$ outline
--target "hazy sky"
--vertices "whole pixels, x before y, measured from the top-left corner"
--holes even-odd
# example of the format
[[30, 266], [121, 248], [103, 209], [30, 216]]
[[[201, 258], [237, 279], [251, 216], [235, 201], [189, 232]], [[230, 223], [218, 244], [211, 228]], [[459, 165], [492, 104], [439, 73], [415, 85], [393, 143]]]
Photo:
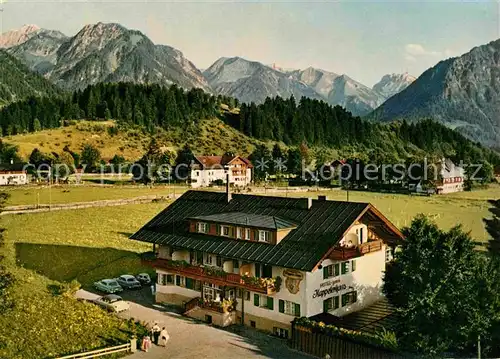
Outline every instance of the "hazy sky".
[[220, 57], [240, 56], [245, 58], [288, 68], [304, 68], [312, 66], [339, 73], [344, 73], [371, 87], [383, 74], [407, 72], [417, 76], [440, 60], [467, 52], [473, 47], [500, 38], [500, 1], [496, 0], [475, 2], [341, 1], [296, 2], [292, 1], [176, 1], [30, 1], [0, 0], [4, 2], [0, 25], [3, 31], [29, 24], [36, 24], [40, 27], [59, 30], [72, 36], [86, 24], [100, 22], [117, 22], [127, 27], [141, 30], [156, 43], [170, 45], [181, 50], [198, 68], [206, 68]]

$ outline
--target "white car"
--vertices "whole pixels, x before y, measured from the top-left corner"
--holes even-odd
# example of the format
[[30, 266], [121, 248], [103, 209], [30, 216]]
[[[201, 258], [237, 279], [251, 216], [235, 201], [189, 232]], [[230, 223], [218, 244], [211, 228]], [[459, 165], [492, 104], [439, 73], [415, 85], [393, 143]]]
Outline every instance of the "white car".
[[111, 312], [115, 312], [117, 313], [125, 311], [129, 309], [130, 305], [119, 296], [114, 294], [110, 294], [99, 298], [92, 300], [92, 302], [107, 310]]
[[124, 288], [125, 289], [139, 289], [143, 286], [141, 284], [134, 276], [130, 275], [121, 275], [120, 277], [116, 278], [116, 280], [120, 286]]

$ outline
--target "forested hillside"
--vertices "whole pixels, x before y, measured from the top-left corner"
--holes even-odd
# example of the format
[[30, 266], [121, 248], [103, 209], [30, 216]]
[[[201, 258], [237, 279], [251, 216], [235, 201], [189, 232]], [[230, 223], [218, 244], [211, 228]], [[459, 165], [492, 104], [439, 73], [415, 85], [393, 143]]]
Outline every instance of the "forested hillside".
[[0, 106], [4, 105], [11, 102], [20, 100], [29, 96], [53, 96], [62, 93], [54, 85], [40, 76], [32, 72], [16, 59], [3, 50], [0, 50]]
[[58, 127], [66, 120], [79, 119], [114, 119], [123, 126], [140, 126], [152, 134], [158, 128], [173, 130], [192, 128], [203, 120], [218, 117], [247, 136], [261, 140], [271, 140], [294, 146], [304, 143], [316, 148], [353, 149], [349, 153], [362, 154], [378, 161], [394, 162], [417, 156], [421, 158], [427, 155], [448, 157], [470, 161], [487, 161], [493, 164], [500, 164], [499, 154], [470, 141], [457, 132], [430, 120], [409, 124], [405, 122], [387, 124], [375, 123], [360, 119], [339, 106], [333, 107], [321, 101], [303, 98], [297, 104], [294, 98], [284, 99], [279, 97], [268, 99], [261, 105], [243, 104], [236, 110], [237, 101], [231, 98], [210, 95], [197, 88], [186, 91], [174, 85], [168, 88], [157, 85], [139, 85], [128, 83], [113, 84], [98, 84], [64, 97], [34, 98], [8, 105], [0, 111], [0, 126], [4, 135], [8, 135]]

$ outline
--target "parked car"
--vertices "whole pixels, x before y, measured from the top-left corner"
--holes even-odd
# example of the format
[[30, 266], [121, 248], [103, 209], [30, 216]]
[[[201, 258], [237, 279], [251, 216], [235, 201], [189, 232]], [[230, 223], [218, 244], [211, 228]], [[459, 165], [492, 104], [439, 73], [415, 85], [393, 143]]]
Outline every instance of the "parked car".
[[118, 283], [115, 279], [104, 279], [102, 280], [94, 283], [94, 287], [100, 291], [111, 294], [121, 292], [123, 291], [123, 289]]
[[109, 311], [118, 313], [129, 309], [129, 304], [125, 301], [119, 296], [114, 294], [109, 294], [98, 298], [91, 301], [98, 305], [102, 308]]
[[136, 278], [141, 284], [146, 285], [150, 285], [151, 283], [151, 279], [149, 275], [150, 274], [145, 273], [141, 273], [137, 275], [136, 274]]
[[116, 280], [120, 286], [121, 286], [125, 289], [135, 289], [140, 288], [143, 286], [141, 284], [134, 276], [130, 275], [121, 275], [121, 276], [116, 279]]

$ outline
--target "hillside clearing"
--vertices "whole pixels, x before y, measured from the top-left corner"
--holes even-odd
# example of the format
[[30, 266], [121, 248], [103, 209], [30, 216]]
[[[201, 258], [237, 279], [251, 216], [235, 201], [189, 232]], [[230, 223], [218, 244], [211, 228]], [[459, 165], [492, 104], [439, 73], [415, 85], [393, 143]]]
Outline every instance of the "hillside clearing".
[[[44, 130], [37, 132], [4, 137], [5, 141], [18, 146], [20, 156], [27, 161], [31, 152], [36, 148], [45, 153], [61, 153], [66, 145], [73, 151], [80, 152], [83, 144], [90, 143], [98, 148], [103, 159], [110, 160], [114, 155], [118, 154], [131, 161], [139, 159], [145, 151], [153, 136], [142, 129], [134, 128], [124, 128], [117, 126], [114, 121], [71, 121], [70, 125], [54, 129]], [[256, 144], [263, 142], [247, 137], [218, 119], [202, 120], [198, 127], [185, 130], [175, 129], [168, 131], [158, 129], [154, 136], [164, 147], [174, 151], [188, 144], [196, 154], [216, 154], [220, 155], [227, 151], [249, 156]]]

